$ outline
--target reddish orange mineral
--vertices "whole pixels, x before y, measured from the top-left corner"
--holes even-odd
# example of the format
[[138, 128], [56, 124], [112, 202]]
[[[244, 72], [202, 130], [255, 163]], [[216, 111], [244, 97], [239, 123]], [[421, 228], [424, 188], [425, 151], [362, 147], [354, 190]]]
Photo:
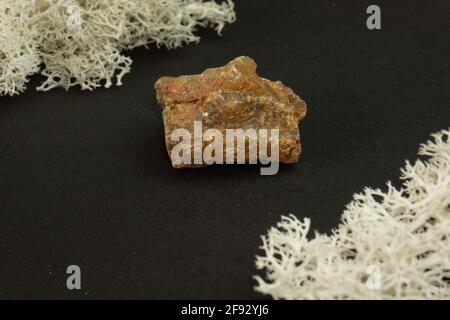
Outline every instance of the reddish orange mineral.
[[[256, 73], [256, 63], [250, 57], [242, 56], [233, 60], [223, 67], [207, 69], [202, 74], [173, 77], [162, 77], [155, 84], [158, 102], [163, 109], [163, 117], [167, 149], [174, 167], [196, 167], [208, 164], [203, 161], [197, 164], [175, 163], [170, 151], [179, 143], [172, 140], [171, 135], [174, 129], [184, 128], [194, 136], [194, 122], [201, 122], [203, 132], [209, 129], [217, 129], [225, 135], [226, 129], [253, 129], [257, 131], [261, 129], [279, 129], [279, 162], [288, 163], [294, 163], [298, 161], [301, 148], [298, 124], [306, 115], [306, 105], [304, 101], [279, 81], [275, 82], [259, 77]], [[238, 146], [233, 149], [223, 147], [224, 154], [231, 153], [236, 154]], [[208, 143], [203, 143], [200, 148], [204, 148]], [[192, 158], [195, 151], [192, 144]], [[248, 149], [245, 154], [248, 161]]]

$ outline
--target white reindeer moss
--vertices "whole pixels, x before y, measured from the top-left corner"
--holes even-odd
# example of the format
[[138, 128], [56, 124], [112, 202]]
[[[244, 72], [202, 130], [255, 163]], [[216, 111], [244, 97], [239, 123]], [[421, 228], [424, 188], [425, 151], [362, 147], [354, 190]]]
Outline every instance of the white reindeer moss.
[[352, 202], [348, 205], [341, 218], [341, 224], [328, 235], [316, 233], [310, 240], [307, 236], [310, 229], [310, 219], [300, 221], [292, 215], [283, 217], [276, 227], [271, 228], [266, 236], [262, 236], [265, 255], [256, 258], [256, 267], [266, 271], [266, 280], [258, 275], [256, 290], [278, 299], [450, 299], [450, 129], [433, 135], [434, 139], [421, 146], [419, 154], [430, 157], [427, 161], [418, 160], [413, 166], [408, 161], [402, 171], [403, 187], [399, 190], [388, 183], [386, 192], [367, 188], [360, 194], [355, 194]]
[[213, 27], [220, 34], [225, 24], [235, 21], [234, 6], [232, 0], [221, 2], [197, 0], [0, 0], [0, 95], [14, 95], [24, 91], [28, 77], [42, 68], [41, 73], [47, 78], [37, 90], [46, 91], [56, 87], [68, 88], [79, 85], [83, 89], [91, 90], [103, 86], [107, 88], [114, 84], [121, 85], [123, 76], [129, 72], [132, 60], [123, 54], [124, 50], [155, 43], [157, 47], [164, 46], [170, 49], [176, 48], [185, 44], [200, 41], [194, 34], [198, 26]]
[[25, 89], [25, 85], [27, 81], [27, 77], [38, 71], [39, 59], [39, 55], [37, 49], [37, 45], [34, 39], [36, 35], [29, 27], [27, 21], [27, 13], [20, 8], [14, 1], [8, 0], [2, 0], [0, 3], [0, 95], [12, 95], [16, 93], [21, 92]]

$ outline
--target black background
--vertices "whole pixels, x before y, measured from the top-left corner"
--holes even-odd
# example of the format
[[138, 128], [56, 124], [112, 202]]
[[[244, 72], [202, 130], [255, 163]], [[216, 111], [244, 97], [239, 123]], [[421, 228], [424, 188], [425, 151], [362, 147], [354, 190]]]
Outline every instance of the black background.
[[[311, 217], [313, 229], [329, 233], [354, 193], [366, 186], [383, 187], [386, 180], [396, 180], [405, 159], [415, 160], [419, 144], [429, 139], [429, 134], [449, 126], [450, 45], [449, 41], [450, 5], [449, 1], [376, 1], [382, 10], [382, 30], [370, 31], [366, 28], [366, 8], [372, 2], [357, 0], [263, 1], [237, 0], [237, 22], [225, 28], [222, 38], [209, 30], [201, 30], [202, 42], [175, 51], [137, 49], [130, 54], [134, 61], [132, 72], [125, 77], [124, 86], [95, 92], [54, 90], [47, 93], [35, 93], [34, 88], [41, 80], [39, 76], [33, 77], [27, 92], [13, 98], [0, 97], [0, 298], [263, 298], [253, 291], [254, 256], [259, 253], [260, 236], [284, 214], [293, 213], [300, 217]], [[270, 79], [283, 81], [308, 103], [308, 114], [301, 126], [303, 152], [299, 164], [281, 167], [277, 176], [260, 176], [257, 166], [218, 166], [194, 170], [173, 170], [164, 147], [161, 113], [155, 102], [153, 84], [160, 76], [197, 73], [208, 67], [222, 65], [238, 55], [249, 55], [258, 62], [259, 74]], [[65, 269], [72, 263], [82, 268], [82, 291], [67, 291]]]

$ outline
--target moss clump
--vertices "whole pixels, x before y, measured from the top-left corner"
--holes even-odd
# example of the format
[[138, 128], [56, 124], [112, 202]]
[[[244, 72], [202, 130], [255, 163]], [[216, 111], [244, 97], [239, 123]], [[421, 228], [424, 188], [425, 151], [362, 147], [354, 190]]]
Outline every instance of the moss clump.
[[75, 86], [90, 90], [103, 86], [107, 88], [114, 84], [121, 85], [123, 76], [130, 71], [132, 60], [122, 52], [125, 50], [154, 43], [157, 47], [164, 46], [171, 49], [200, 40], [194, 33], [198, 26], [214, 27], [219, 34], [226, 23], [232, 23], [235, 19], [233, 2], [228, 0], [219, 4], [213, 1], [190, 0], [13, 0], [1, 0], [0, 5], [0, 89], [0, 95], [15, 95], [25, 90], [27, 78], [40, 70], [47, 79], [36, 89], [46, 91], [56, 87], [68, 88]]
[[389, 184], [386, 192], [367, 188], [360, 194], [356, 194], [342, 215], [341, 224], [329, 235], [316, 233], [311, 240], [307, 237], [310, 227], [310, 219], [300, 221], [294, 216], [285, 217], [263, 237], [264, 256], [257, 257], [256, 264], [258, 269], [266, 270], [266, 279], [255, 277], [258, 283], [256, 290], [277, 299], [450, 299], [450, 129], [433, 135], [434, 139], [421, 146], [419, 154], [430, 157], [427, 161], [418, 160], [413, 166], [408, 161], [402, 171], [403, 188], [397, 189]]

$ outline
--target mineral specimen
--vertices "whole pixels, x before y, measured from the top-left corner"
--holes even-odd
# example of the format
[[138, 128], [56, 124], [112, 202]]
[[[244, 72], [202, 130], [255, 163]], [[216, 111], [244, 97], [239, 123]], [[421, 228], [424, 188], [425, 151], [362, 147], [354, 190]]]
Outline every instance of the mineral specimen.
[[[256, 73], [256, 63], [250, 57], [242, 56], [233, 60], [223, 67], [207, 69], [202, 74], [173, 77], [162, 77], [155, 84], [158, 102], [163, 109], [163, 117], [167, 149], [174, 168], [203, 166], [212, 163], [202, 159], [195, 159], [195, 156], [205, 150], [207, 143], [203, 142], [200, 146], [193, 143], [189, 144], [189, 150], [183, 149], [193, 161], [182, 162], [175, 161], [171, 151], [177, 146], [178, 141], [173, 141], [172, 133], [177, 129], [183, 129], [190, 133], [190, 137], [198, 136], [197, 124], [201, 124], [201, 131], [212, 129], [225, 135], [229, 129], [240, 129], [245, 130], [252, 129], [258, 132], [262, 129], [269, 130], [277, 129], [279, 137], [278, 144], [279, 162], [286, 163], [294, 163], [298, 161], [301, 148], [298, 124], [306, 115], [306, 103], [280, 82], [273, 82], [260, 77]], [[236, 157], [246, 144], [251, 145], [247, 136], [244, 145], [235, 144], [223, 146], [223, 157], [231, 156]], [[249, 150], [245, 150], [245, 162], [253, 163]], [[261, 153], [261, 143], [259, 147]], [[218, 161], [214, 163], [224, 163]]]

